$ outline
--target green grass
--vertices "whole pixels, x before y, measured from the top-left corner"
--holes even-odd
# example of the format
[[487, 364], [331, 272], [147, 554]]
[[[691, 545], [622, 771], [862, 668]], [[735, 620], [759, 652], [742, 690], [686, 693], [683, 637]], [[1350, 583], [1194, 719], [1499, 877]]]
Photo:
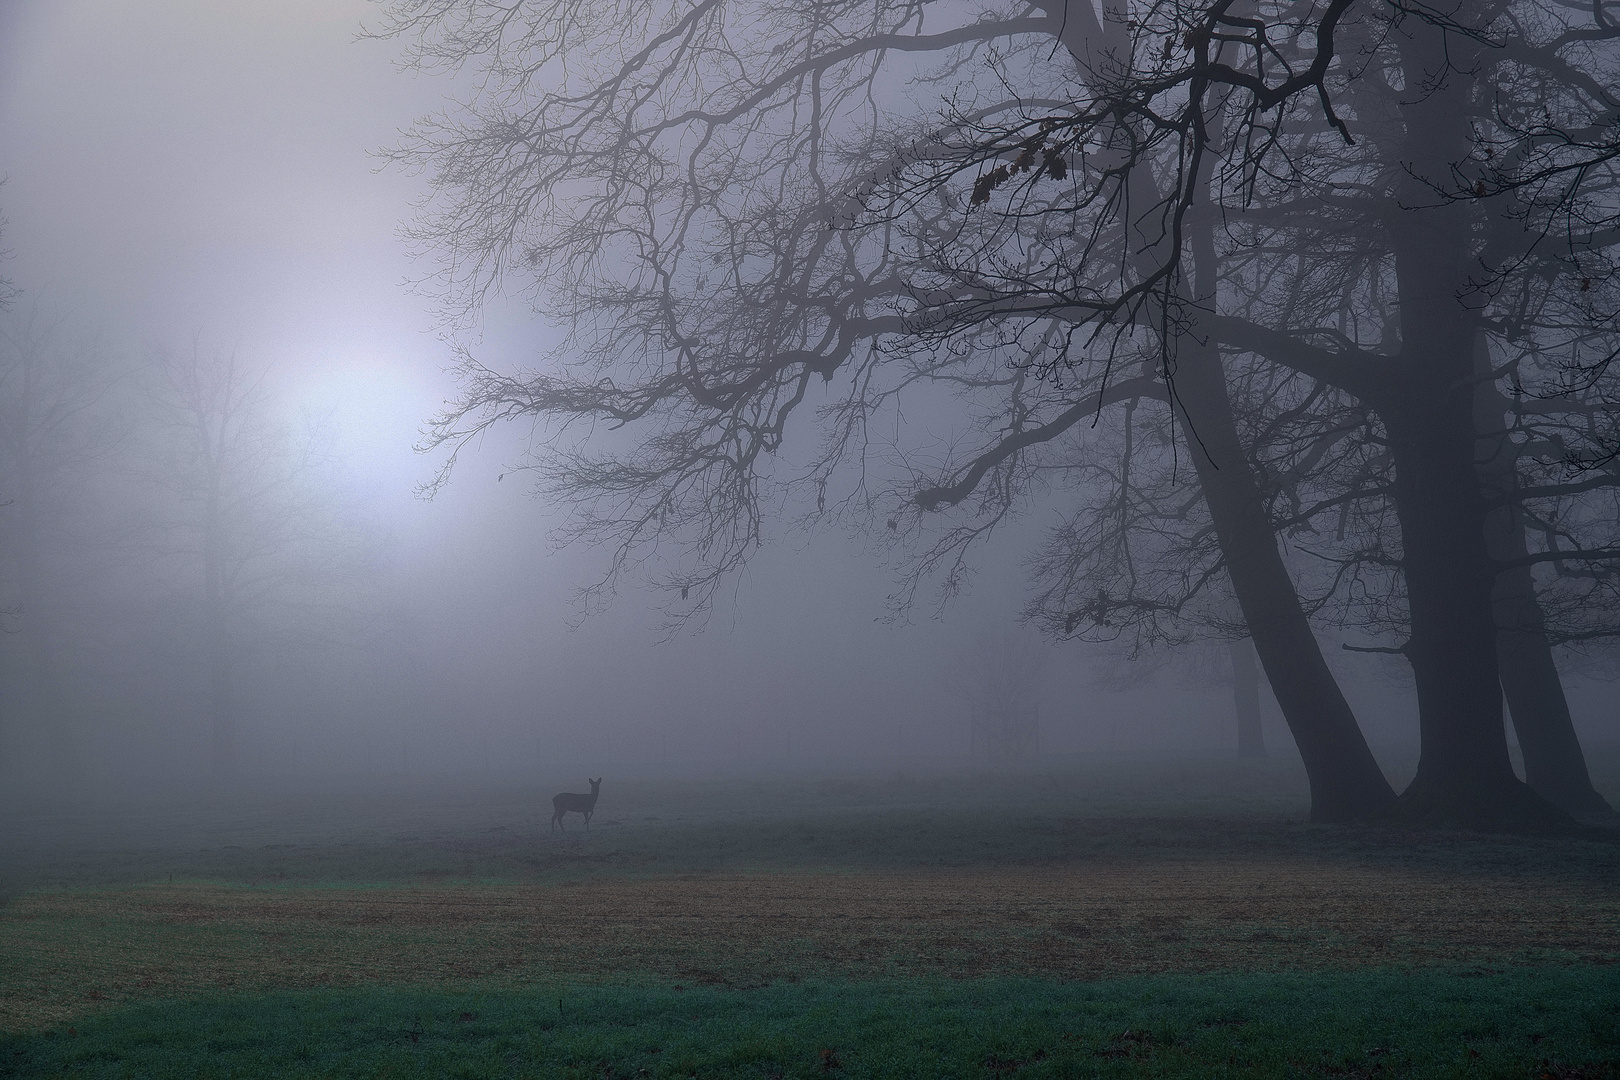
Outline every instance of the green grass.
[[1323, 974], [1167, 976], [1088, 983], [911, 980], [811, 982], [744, 989], [694, 986], [541, 984], [522, 990], [353, 988], [205, 998], [147, 1004], [83, 1017], [74, 1028], [0, 1037], [0, 1075], [100, 1077], [749, 1077], [1292, 1077], [1620, 1077], [1620, 971], [1599, 966], [1483, 972], [1458, 969]]
[[0, 849], [0, 1076], [493, 1076], [910, 1077], [1171, 1076], [1620, 1078], [1619, 834], [1560, 837], [1489, 836], [1305, 824], [1299, 778], [1283, 768], [1227, 762], [1110, 762], [1033, 776], [617, 782], [589, 832], [550, 833], [543, 810], [557, 783], [470, 790], [379, 789], [370, 795], [273, 792], [132, 807], [69, 800], [20, 808]]

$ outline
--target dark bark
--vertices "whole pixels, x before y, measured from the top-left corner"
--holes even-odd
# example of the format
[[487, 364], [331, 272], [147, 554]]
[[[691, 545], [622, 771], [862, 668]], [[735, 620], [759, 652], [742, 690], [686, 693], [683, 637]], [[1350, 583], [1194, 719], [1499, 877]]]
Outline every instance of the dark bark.
[[1215, 526], [1230, 579], [1267, 678], [1301, 754], [1311, 786], [1312, 821], [1344, 821], [1365, 818], [1388, 806], [1395, 796], [1368, 747], [1352, 711], [1324, 659], [1279, 552], [1276, 539], [1238, 437], [1220, 358], [1213, 348], [1184, 337], [1176, 368], [1178, 415], [1188, 433], [1187, 444]]
[[[1541, 623], [1542, 614], [1528, 568], [1519, 568], [1499, 575], [1493, 597], [1498, 624], [1497, 649], [1500, 677], [1523, 758], [1526, 782], [1539, 796], [1568, 812], [1587, 817], [1616, 818], [1616, 812], [1593, 787], [1551, 649]], [[1511, 523], [1501, 540], [1503, 554], [1525, 551], [1522, 527]]]
[[1403, 102], [1406, 172], [1389, 231], [1398, 281], [1403, 377], [1372, 401], [1385, 424], [1395, 469], [1393, 498], [1400, 526], [1410, 625], [1406, 654], [1416, 682], [1422, 750], [1416, 777], [1391, 810], [1399, 818], [1484, 828], [1559, 825], [1570, 819], [1517, 780], [1508, 754], [1499, 677], [1493, 592], [1496, 573], [1484, 539], [1487, 504], [1475, 467], [1474, 356], [1477, 317], [1468, 298], [1467, 208], [1459, 203], [1434, 207], [1423, 178], [1443, 176], [1470, 152], [1463, 80], [1437, 29], [1420, 26], [1403, 44], [1406, 84], [1432, 88]]
[[[1250, 470], [1233, 413], [1222, 358], [1207, 336], [1189, 332], [1178, 339], [1172, 400], [1214, 527], [1233, 590], [1250, 631], [1253, 644], [1304, 763], [1311, 791], [1311, 820], [1349, 821], [1371, 816], [1391, 803], [1396, 795], [1373, 757], [1351, 709], [1326, 664], [1281, 554], [1258, 486]], [[1120, 56], [1129, 50], [1121, 23], [1098, 23], [1094, 8], [1064, 4], [1063, 38], [1088, 72], [1106, 71], [1107, 49]], [[1214, 216], [1197, 206], [1187, 220], [1194, 256], [1190, 283], [1195, 298], [1215, 295]], [[1153, 205], [1155, 192], [1138, 191], [1138, 204]], [[1146, 170], [1133, 170], [1132, 185], [1146, 185]]]
[[[1272, 525], [1239, 436], [1220, 354], [1207, 335], [1188, 333], [1178, 339], [1172, 398], [1217, 535], [1227, 572], [1260, 661], [1305, 766], [1311, 790], [1313, 821], [1350, 821], [1371, 816], [1391, 804], [1396, 795], [1370, 751], [1353, 712], [1324, 659], [1293, 582], [1282, 559]], [[1192, 284], [1196, 296], [1213, 296], [1215, 283], [1214, 218], [1202, 207], [1190, 215], [1189, 230], [1194, 258]]]
[[[1523, 758], [1526, 783], [1540, 796], [1570, 813], [1590, 817], [1613, 818], [1617, 813], [1593, 787], [1549, 642], [1531, 568], [1524, 564], [1497, 572], [1492, 597], [1497, 632], [1496, 647], [1500, 679]], [[1502, 564], [1529, 555], [1522, 514], [1512, 500], [1518, 486], [1514, 446], [1503, 428], [1509, 403], [1491, 382], [1482, 382], [1474, 392], [1478, 473], [1485, 489], [1498, 504], [1484, 518], [1488, 556]], [[1477, 354], [1475, 372], [1488, 371], [1488, 357]]]
[[1507, 748], [1497, 664], [1495, 618], [1492, 601], [1494, 569], [1484, 546], [1484, 506], [1473, 469], [1471, 428], [1467, 411], [1458, 405], [1461, 389], [1413, 396], [1431, 406], [1384, 409], [1395, 466], [1395, 505], [1401, 527], [1411, 635], [1405, 650], [1416, 682], [1422, 749], [1416, 778], [1400, 800], [1418, 816], [1471, 825], [1506, 825], [1531, 811], [1536, 800], [1514, 775]]
[[1265, 758], [1267, 754], [1264, 744], [1260, 710], [1260, 675], [1252, 638], [1243, 638], [1228, 642], [1228, 649], [1232, 667], [1234, 708], [1237, 724], [1238, 756], [1244, 758]]

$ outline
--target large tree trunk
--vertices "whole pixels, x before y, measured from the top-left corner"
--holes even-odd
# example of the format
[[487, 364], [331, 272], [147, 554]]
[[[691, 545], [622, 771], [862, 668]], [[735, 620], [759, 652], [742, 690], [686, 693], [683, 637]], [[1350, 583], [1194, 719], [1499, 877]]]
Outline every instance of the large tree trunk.
[[[1545, 629], [1544, 617], [1530, 566], [1519, 566], [1497, 572], [1493, 589], [1500, 680], [1523, 757], [1526, 783], [1539, 795], [1570, 813], [1610, 819], [1617, 813], [1593, 787]], [[1488, 556], [1501, 564], [1528, 555], [1523, 516], [1514, 501], [1518, 486], [1515, 448], [1504, 422], [1510, 404], [1491, 381], [1481, 377], [1474, 396], [1477, 470], [1485, 491], [1498, 505], [1488, 511], [1484, 524]], [[1483, 335], [1476, 342], [1475, 373], [1482, 377], [1491, 369]]]
[[1412, 394], [1413, 402], [1383, 410], [1395, 464], [1394, 499], [1401, 530], [1411, 633], [1405, 649], [1416, 681], [1422, 749], [1417, 775], [1395, 808], [1398, 816], [1464, 826], [1497, 827], [1551, 822], [1561, 815], [1517, 780], [1509, 759], [1501, 703], [1493, 590], [1494, 567], [1485, 548], [1485, 506], [1474, 471], [1471, 417], [1459, 398], [1467, 391], [1465, 381], [1440, 392]]
[[1310, 783], [1312, 821], [1344, 821], [1368, 817], [1388, 805], [1396, 797], [1368, 747], [1352, 711], [1324, 659], [1277, 547], [1276, 539], [1236, 431], [1223, 366], [1213, 347], [1184, 337], [1176, 368], [1178, 413], [1188, 434], [1186, 441], [1214, 523], [1231, 582], [1266, 675], [1301, 754]]
[[[1235, 425], [1222, 360], [1214, 348], [1188, 334], [1178, 342], [1176, 409], [1215, 528], [1231, 583], [1249, 627], [1254, 645], [1304, 762], [1310, 783], [1312, 821], [1344, 821], [1367, 817], [1393, 801], [1394, 793], [1370, 752], [1352, 712], [1324, 660], [1281, 556]], [[1094, 6], [1061, 0], [1040, 0], [1039, 5], [1054, 21], [1054, 32], [1079, 63], [1081, 77], [1101, 77], [1116, 57], [1130, 51], [1123, 20], [1100, 20]], [[1194, 266], [1205, 278], [1194, 284], [1195, 296], [1214, 293], [1213, 220], [1205, 214], [1193, 228], [1200, 246]], [[1148, 184], [1146, 169], [1132, 170], [1132, 184]], [[1144, 258], [1156, 240], [1140, 237], [1139, 256]], [[1157, 194], [1143, 190], [1140, 205], [1153, 205]]]
[[[1566, 811], [1586, 817], [1615, 818], [1617, 813], [1593, 787], [1548, 640], [1541, 627], [1542, 614], [1528, 569], [1522, 567], [1498, 576], [1493, 597], [1498, 623], [1497, 652], [1502, 687], [1507, 700], [1524, 763], [1526, 782], [1538, 795]], [[1526, 552], [1522, 527], [1513, 527], [1503, 539], [1501, 550]]]
[[[1492, 586], [1499, 674], [1524, 762], [1525, 780], [1533, 791], [1562, 809], [1582, 816], [1615, 817], [1615, 812], [1592, 785], [1548, 638], [1532, 572], [1527, 565], [1499, 571]], [[1523, 516], [1513, 499], [1518, 487], [1514, 447], [1502, 423], [1509, 403], [1488, 381], [1476, 389], [1477, 468], [1484, 488], [1499, 504], [1487, 512], [1485, 522], [1486, 548], [1491, 558], [1502, 564], [1528, 555]], [[1476, 357], [1476, 371], [1489, 370], [1485, 356]]]
[[1266, 758], [1260, 710], [1260, 672], [1257, 664], [1255, 648], [1251, 637], [1229, 641], [1228, 649], [1232, 667], [1234, 708], [1237, 724], [1237, 744], [1238, 756], [1244, 758]]
[[[1372, 816], [1396, 798], [1322, 654], [1285, 564], [1237, 429], [1221, 356], [1208, 338], [1191, 332], [1178, 339], [1175, 372], [1176, 392], [1172, 395], [1234, 591], [1262, 666], [1301, 755], [1311, 788], [1312, 821], [1348, 821]], [[1194, 256], [1192, 285], [1196, 296], [1213, 296], [1216, 266], [1213, 217], [1201, 206], [1189, 215], [1188, 229]]]
[[222, 647], [216, 647], [209, 663], [210, 743], [212, 769], [217, 779], [229, 778], [236, 770], [236, 731], [234, 719], [229, 657]]
[[1497, 827], [1567, 823], [1568, 818], [1516, 779], [1509, 756], [1502, 710], [1493, 591], [1496, 574], [1484, 538], [1488, 505], [1476, 470], [1475, 359], [1476, 314], [1463, 299], [1469, 295], [1468, 208], [1459, 202], [1436, 206], [1431, 182], [1442, 182], [1471, 149], [1463, 59], [1448, 52], [1443, 33], [1431, 26], [1417, 26], [1401, 43], [1406, 84], [1428, 88], [1402, 100], [1405, 169], [1388, 227], [1398, 285], [1404, 377], [1372, 402], [1384, 421], [1395, 467], [1393, 498], [1400, 527], [1410, 624], [1406, 653], [1416, 681], [1422, 749], [1416, 777], [1392, 810], [1400, 817], [1464, 826]]

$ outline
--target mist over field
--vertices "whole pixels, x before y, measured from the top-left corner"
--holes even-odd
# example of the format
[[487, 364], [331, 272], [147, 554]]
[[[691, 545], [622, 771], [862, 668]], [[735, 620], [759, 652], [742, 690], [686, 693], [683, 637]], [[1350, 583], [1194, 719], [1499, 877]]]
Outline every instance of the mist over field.
[[[956, 649], [1011, 622], [1012, 598], [977, 597], [976, 609], [896, 630], [878, 622], [888, 580], [871, 556], [839, 535], [783, 536], [719, 606], [704, 633], [664, 641], [632, 586], [612, 611], [579, 623], [572, 591], [602, 569], [593, 551], [553, 552], [545, 537], [555, 517], [511, 470], [516, 440], [493, 440], [470, 449], [452, 486], [430, 503], [413, 496], [439, 462], [411, 452], [422, 424], [455, 390], [427, 298], [401, 286], [415, 271], [395, 233], [420, 185], [367, 156], [452, 89], [398, 73], [390, 45], [352, 40], [370, 6], [321, 3], [250, 12], [197, 4], [111, 12], [102, 5], [11, 5], [5, 30], [6, 274], [21, 289], [7, 320], [48, 339], [49, 355], [93, 352], [92, 372], [59, 391], [76, 416], [41, 452], [64, 459], [37, 514], [45, 548], [31, 610], [18, 607], [18, 565], [8, 562], [2, 757], [8, 787], [53, 788], [67, 780], [125, 789], [439, 773], [514, 776], [737, 769], [964, 757], [967, 719], [941, 682]], [[193, 493], [166, 486], [162, 442], [184, 437], [162, 413], [164, 358], [195, 352], [207, 362], [233, 356], [244, 378], [261, 380], [254, 421], [311, 462], [270, 491], [242, 493], [307, 525], [242, 572], [259, 578], [232, 633], [237, 762], [227, 778], [213, 776]], [[535, 355], [551, 331], [517, 311], [496, 311], [479, 337], [514, 364]], [[1106, 720], [1066, 703], [1052, 737], [1083, 741], [1132, 708], [1111, 706]], [[1129, 723], [1120, 744], [1146, 744]], [[49, 708], [39, 683], [59, 683]]]
[[[1230, 756], [1237, 742], [1224, 646], [1197, 643], [1130, 662], [1115, 648], [1043, 641], [1016, 619], [1028, 590], [1021, 563], [1049, 521], [1032, 512], [973, 555], [969, 587], [946, 604], [927, 591], [896, 621], [884, 600], [897, 589], [893, 551], [833, 523], [806, 532], [786, 517], [766, 521], [764, 550], [723, 587], [701, 624], [670, 636], [634, 573], [608, 608], [583, 618], [574, 592], [605, 571], [602, 550], [548, 542], [560, 513], [532, 495], [516, 430], [463, 449], [452, 483], [430, 501], [414, 496], [444, 456], [412, 453], [424, 421], [457, 392], [429, 291], [403, 285], [424, 272], [396, 234], [424, 183], [372, 157], [417, 116], [440, 108], [468, 82], [400, 72], [391, 43], [353, 39], [374, 8], [364, 3], [302, 3], [250, 9], [183, 3], [113, 9], [90, 2], [9, 5], [0, 107], [7, 278], [18, 288], [6, 319], [4, 395], [19, 408], [26, 355], [40, 372], [32, 444], [6, 457], [4, 637], [0, 637], [0, 768], [12, 793], [141, 792], [428, 776], [539, 778], [815, 772], [831, 774], [1031, 766], [974, 749], [962, 674], [974, 655], [1011, 634], [1038, 655], [1039, 759], [1150, 751]], [[209, 372], [228, 362], [245, 387], [243, 459], [275, 475], [228, 478], [231, 523], [263, 542], [226, 570], [236, 591], [223, 627], [207, 623], [202, 480], [173, 383], [177, 363]], [[1404, 677], [1388, 661], [1333, 658], [1383, 760], [1409, 773], [1417, 746]], [[469, 337], [491, 363], [515, 369], [555, 342], [555, 327], [497, 295]], [[1617, 721], [1600, 688], [1580, 700], [1575, 719], [1588, 743], [1613, 741]], [[1263, 697], [1266, 748], [1286, 760], [1295, 752], [1268, 695]], [[211, 690], [209, 637], [229, 636], [228, 690]], [[222, 706], [233, 729], [228, 769], [212, 759], [210, 724]], [[44, 470], [30, 502], [14, 494], [22, 468]]]

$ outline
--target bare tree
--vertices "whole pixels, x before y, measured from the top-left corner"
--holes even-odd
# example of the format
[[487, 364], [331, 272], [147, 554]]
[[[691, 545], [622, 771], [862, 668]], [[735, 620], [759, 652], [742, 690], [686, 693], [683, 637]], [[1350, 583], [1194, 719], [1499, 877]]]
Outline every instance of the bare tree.
[[[1308, 14], [1317, 60], [1289, 63], [1290, 18], [1260, 5], [1240, 19], [1228, 4], [1184, 11], [1205, 19], [1184, 42], [1196, 55], [1184, 73], [1145, 61], [1139, 71], [1126, 66], [1112, 106], [1136, 109], [1146, 129], [1177, 150], [1169, 189], [1140, 184], [1162, 255], [1111, 293], [1072, 287], [1057, 274], [1016, 272], [1001, 251], [1015, 247], [1010, 224], [1005, 245], [980, 244], [953, 268], [959, 281], [999, 273], [1002, 289], [945, 291], [929, 313], [952, 332], [1013, 292], [1098, 311], [1097, 321], [1155, 324], [1192, 430], [1200, 427], [1195, 405], [1220, 399], [1203, 354], [1212, 344], [1320, 381], [1356, 399], [1374, 415], [1393, 467], [1388, 497], [1396, 519], [1408, 638], [1398, 647], [1414, 667], [1425, 751], [1417, 778], [1400, 803], [1403, 816], [1480, 824], [1559, 821], [1512, 773], [1502, 724], [1492, 592], [1498, 568], [1488, 555], [1484, 528], [1488, 504], [1475, 474], [1474, 341], [1477, 330], [1512, 324], [1522, 337], [1512, 349], [1551, 383], [1600, 374], [1613, 348], [1597, 348], [1598, 365], [1578, 361], [1570, 346], [1612, 326], [1607, 300], [1588, 300], [1595, 278], [1569, 274], [1581, 265], [1607, 266], [1612, 237], [1593, 225], [1612, 220], [1612, 102], [1603, 91], [1614, 56], [1595, 45], [1616, 35], [1605, 14], [1506, 4], [1450, 12], [1431, 7], [1336, 4]], [[1368, 298], [1380, 291], [1398, 304], [1399, 344], [1385, 352], [1362, 335]], [[984, 155], [1011, 156], [1033, 129], [1007, 126], [980, 139]], [[1025, 190], [1003, 203], [1021, 238], [1039, 235]], [[1019, 173], [999, 165], [980, 174], [984, 201]], [[1207, 213], [1199, 167], [1207, 151], [1219, 160]], [[1139, 19], [1133, 24], [1172, 60], [1178, 43]], [[1529, 177], [1560, 177], [1553, 195], [1528, 198]], [[1242, 90], [1220, 55], [1253, 59]], [[1150, 107], [1171, 83], [1188, 88], [1167, 113]], [[1336, 34], [1355, 45], [1337, 67], [1327, 55]], [[1258, 78], [1262, 57], [1281, 61], [1275, 85]], [[1289, 86], [1314, 89], [1315, 102], [1274, 95]], [[937, 165], [906, 190], [945, 182]], [[1205, 456], [1212, 465], [1237, 456], [1216, 445]], [[1237, 115], [1238, 138], [1210, 121]], [[1563, 290], [1534, 288], [1550, 268]], [[1252, 119], [1274, 108], [1278, 119], [1260, 131]], [[1340, 108], [1363, 128], [1358, 143]], [[1154, 312], [1152, 288], [1161, 288], [1162, 311]]]
[[235, 686], [242, 666], [282, 647], [281, 638], [313, 643], [332, 632], [353, 594], [348, 562], [356, 547], [354, 535], [332, 516], [317, 482], [327, 460], [319, 429], [299, 431], [274, 416], [266, 380], [269, 368], [245, 365], [232, 353], [209, 353], [196, 338], [189, 349], [160, 357], [161, 386], [154, 393], [160, 426], [146, 466], [150, 481], [170, 495], [153, 518], [154, 543], [172, 574], [201, 671], [210, 737], [209, 754], [216, 776], [223, 778], [238, 770], [242, 703]]
[[[602, 22], [572, 4], [497, 11], [474, 3], [397, 4], [385, 32], [412, 37], [414, 58], [423, 65], [481, 63], [487, 75], [462, 124], [425, 121], [399, 157], [435, 171], [441, 198], [418, 224], [417, 237], [443, 254], [440, 283], [452, 318], [469, 313], [495, 279], [523, 289], [575, 327], [563, 373], [508, 378], [464, 355], [465, 399], [437, 425], [434, 443], [456, 447], [490, 424], [525, 415], [554, 418], [560, 427], [538, 462], [546, 491], [580, 507], [570, 535], [611, 546], [612, 576], [657, 546], [677, 622], [700, 610], [721, 578], [761, 540], [761, 484], [770, 478], [813, 494], [818, 514], [875, 525], [908, 542], [926, 532], [919, 513], [972, 500], [971, 513], [921, 550], [904, 602], [924, 575], [937, 574], [947, 595], [960, 586], [966, 548], [991, 531], [1028, 485], [1027, 469], [1041, 445], [1113, 403], [1170, 396], [1150, 348], [1139, 370], [1111, 380], [1116, 347], [1141, 343], [1135, 331], [1112, 339], [1088, 372], [1086, 321], [1148, 313], [1165, 274], [1137, 258], [1152, 285], [1115, 275], [1124, 292], [1080, 305], [1040, 302], [995, 286], [996, 273], [961, 283], [961, 252], [1000, 252], [1012, 214], [973, 212], [1012, 176], [1071, 181], [1056, 197], [1088, 192], [1071, 215], [1099, 214], [1066, 254], [1047, 231], [1031, 245], [1098, 280], [1153, 226], [1125, 222], [1131, 164], [1152, 146], [1119, 156], [1133, 136], [1107, 107], [1071, 100], [1076, 65], [1108, 91], [1107, 56], [1119, 29], [1058, 7], [944, 13], [938, 4], [821, 4], [786, 11], [715, 2], [656, 16], [636, 6]], [[1263, 651], [1313, 778], [1313, 817], [1344, 818], [1374, 811], [1392, 796], [1317, 648], [1259, 512], [1253, 486], [1236, 466], [1200, 472], [1217, 481], [1220, 527], [1265, 631]], [[966, 429], [994, 449], [953, 448], [961, 470], [898, 453], [899, 476], [878, 473], [874, 431], [899, 416], [900, 398], [961, 391]], [[905, 81], [980, 95], [966, 75], [986, 60], [1050, 92], [1020, 96], [1001, 89], [940, 119], [928, 108], [890, 114], [876, 102]], [[824, 448], [799, 476], [773, 477], [768, 462], [815, 381], [839, 394], [821, 406]], [[626, 453], [593, 455], [566, 438], [570, 420], [586, 417], [648, 432]], [[1011, 125], [1019, 131], [1002, 166], [982, 136]], [[1206, 441], [1229, 419], [1217, 393], [1201, 421]], [[564, 60], [570, 42], [568, 86], [550, 94], [536, 89]], [[1096, 159], [1076, 152], [1090, 132], [1113, 149]], [[937, 303], [952, 291], [984, 301], [973, 311]]]
[[970, 749], [974, 757], [1000, 763], [1022, 762], [1035, 756], [1040, 750], [1040, 725], [1039, 704], [1045, 651], [1040, 642], [1009, 627], [999, 632], [980, 634], [969, 647], [962, 650], [953, 672], [956, 689], [968, 709]]
[[[1269, 380], [1314, 382], [1365, 414], [1390, 467], [1383, 549], [1396, 571], [1424, 738], [1422, 765], [1398, 812], [1417, 819], [1505, 824], [1564, 820], [1513, 777], [1503, 730], [1486, 499], [1475, 468], [1474, 337], [1483, 330], [1504, 357], [1491, 371], [1547, 393], [1607, 370], [1573, 350], [1612, 324], [1613, 61], [1609, 15], [1523, 0], [1452, 9], [1424, 3], [1159, 3], [952, 9], [926, 4], [819, 3], [782, 10], [715, 1], [667, 11], [424, 1], [398, 4], [387, 32], [413, 36], [418, 61], [484, 65], [468, 124], [428, 123], [400, 156], [435, 171], [439, 195], [417, 234], [440, 251], [450, 313], [467, 313], [493, 282], [527, 283], [573, 326], [572, 362], [558, 373], [508, 379], [466, 357], [467, 395], [435, 433], [452, 448], [493, 422], [524, 416], [557, 421], [537, 463], [550, 490], [582, 506], [576, 534], [612, 543], [618, 571], [656, 542], [678, 568], [665, 579], [683, 617], [761, 540], [761, 485], [775, 479], [811, 493], [818, 509], [919, 541], [917, 571], [958, 587], [964, 551], [1035, 490], [1054, 440], [1118, 404], [1168, 408], [1205, 501], [1227, 574], [1313, 780], [1313, 815], [1342, 818], [1380, 809], [1390, 794], [1315, 644], [1240, 436], [1227, 364], [1256, 362]], [[824, 448], [801, 474], [777, 476], [770, 459], [819, 377]], [[964, 409], [952, 438], [907, 448], [899, 399], [939, 402], [956, 392]], [[584, 447], [570, 434], [580, 418], [647, 433], [621, 453]], [[900, 106], [916, 87], [946, 96], [944, 115]], [[956, 507], [930, 542], [925, 515]], [[1525, 566], [1564, 558], [1530, 551]]]
[[[1588, 219], [1608, 202], [1615, 178], [1582, 147], [1582, 177], [1551, 198], [1524, 198], [1504, 179], [1494, 193], [1483, 172], [1528, 176], [1566, 153], [1524, 129], [1514, 116], [1546, 115], [1567, 133], [1615, 110], [1601, 91], [1615, 58], [1595, 44], [1617, 36], [1600, 7], [1585, 14], [1534, 4], [1499, 4], [1478, 8], [1366, 14], [1353, 57], [1359, 78], [1346, 81], [1345, 99], [1364, 117], [1361, 144], [1312, 155], [1308, 134], [1291, 160], [1311, 163], [1270, 200], [1270, 220], [1257, 226], [1254, 238], [1297, 251], [1332, 251], [1356, 233], [1378, 240], [1371, 258], [1350, 260], [1338, 310], [1264, 325], [1222, 313], [1198, 323], [1220, 340], [1339, 387], [1373, 410], [1393, 467], [1387, 496], [1399, 525], [1399, 557], [1409, 635], [1399, 646], [1416, 676], [1424, 749], [1417, 779], [1403, 798], [1407, 814], [1478, 822], [1548, 820], [1513, 777], [1503, 731], [1493, 588], [1499, 572], [1485, 540], [1490, 503], [1476, 473], [1476, 339], [1480, 332], [1497, 339], [1505, 364], [1488, 374], [1553, 383], [1599, 375], [1558, 328], [1579, 312], [1586, 324], [1576, 339], [1604, 333], [1576, 279], [1567, 290], [1532, 286], [1551, 269], [1605, 261], [1609, 240], [1592, 235]], [[1399, 344], [1380, 350], [1357, 330], [1375, 280], [1398, 307]]]

